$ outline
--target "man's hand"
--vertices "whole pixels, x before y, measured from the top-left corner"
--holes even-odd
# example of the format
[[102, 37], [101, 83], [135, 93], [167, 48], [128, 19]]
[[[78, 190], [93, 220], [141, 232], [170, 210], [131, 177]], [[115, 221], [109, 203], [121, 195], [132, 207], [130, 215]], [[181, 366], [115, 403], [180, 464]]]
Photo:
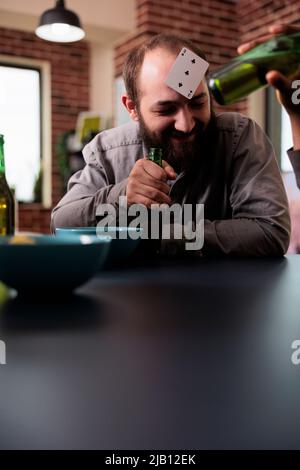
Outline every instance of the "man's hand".
[[[300, 114], [300, 110], [299, 105], [293, 104], [291, 97], [295, 90], [291, 86], [293, 80], [300, 79], [300, 71], [291, 78], [290, 80], [277, 71], [269, 71], [266, 75], [266, 79], [269, 85], [273, 86], [276, 90], [278, 101], [283, 105], [290, 116], [292, 117]], [[300, 26], [284, 24], [274, 24], [268, 28], [268, 33], [259, 37], [259, 38], [243, 44], [238, 47], [238, 53], [242, 54], [256, 46], [270, 39], [275, 36], [283, 34], [288, 34], [300, 32]]]
[[129, 206], [133, 204], [142, 204], [148, 207], [154, 204], [171, 204], [171, 199], [169, 195], [170, 188], [166, 181], [176, 179], [177, 175], [171, 166], [163, 160], [163, 167], [161, 167], [155, 163], [145, 158], [137, 161], [134, 166], [129, 176], [126, 189], [127, 202]]

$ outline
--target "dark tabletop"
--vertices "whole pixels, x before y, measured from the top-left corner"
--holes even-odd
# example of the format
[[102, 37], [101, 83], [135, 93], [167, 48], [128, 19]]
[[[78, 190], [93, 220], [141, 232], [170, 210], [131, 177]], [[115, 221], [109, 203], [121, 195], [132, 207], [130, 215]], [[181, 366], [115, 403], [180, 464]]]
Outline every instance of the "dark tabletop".
[[0, 447], [6, 449], [188, 449], [300, 449], [300, 366], [293, 365], [291, 343], [300, 337], [300, 255], [280, 259], [236, 260], [200, 260], [196, 263], [168, 263], [146, 267], [125, 268], [103, 272], [76, 291], [73, 295], [62, 300], [49, 288], [47, 295], [35, 300], [16, 298], [3, 305], [0, 317], [0, 339], [6, 342], [8, 364], [0, 366]]

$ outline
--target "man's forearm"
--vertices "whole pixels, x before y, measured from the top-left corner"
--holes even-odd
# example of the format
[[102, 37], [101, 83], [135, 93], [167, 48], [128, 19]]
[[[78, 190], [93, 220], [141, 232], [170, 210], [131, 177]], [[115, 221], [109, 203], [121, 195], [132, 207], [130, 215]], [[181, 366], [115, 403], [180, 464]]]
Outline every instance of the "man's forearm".
[[289, 223], [288, 219], [285, 224], [281, 226], [275, 226], [266, 222], [259, 221], [255, 219], [246, 219], [239, 219], [212, 221], [205, 220], [204, 229], [204, 246], [202, 251], [204, 255], [218, 255], [243, 256], [281, 256], [287, 251], [289, 243]]
[[188, 256], [193, 256], [197, 257], [202, 256], [206, 257], [213, 256], [253, 257], [268, 256], [280, 256], [284, 255], [288, 248], [289, 242], [289, 223], [287, 219], [286, 226], [275, 226], [266, 222], [259, 222], [255, 219], [233, 219], [213, 221], [204, 220], [204, 246], [199, 250], [186, 251], [186, 243], [188, 240], [184, 239], [176, 240], [172, 236], [170, 240], [162, 240], [161, 247], [161, 252], [165, 255], [175, 256], [184, 254]]
[[57, 227], [75, 227], [96, 226], [96, 217], [97, 207], [101, 204], [111, 204], [117, 206], [120, 196], [125, 194], [127, 180], [124, 180], [116, 185], [110, 185], [100, 189], [93, 194], [89, 195], [84, 193], [84, 191], [79, 187], [74, 186], [64, 197], [54, 209], [52, 213], [51, 228], [53, 232]]
[[58, 206], [54, 209], [52, 213], [51, 226], [52, 231], [59, 227], [79, 227], [92, 226], [96, 224], [94, 207], [95, 203], [95, 199], [94, 195], [89, 197], [85, 197], [84, 199], [76, 200]]

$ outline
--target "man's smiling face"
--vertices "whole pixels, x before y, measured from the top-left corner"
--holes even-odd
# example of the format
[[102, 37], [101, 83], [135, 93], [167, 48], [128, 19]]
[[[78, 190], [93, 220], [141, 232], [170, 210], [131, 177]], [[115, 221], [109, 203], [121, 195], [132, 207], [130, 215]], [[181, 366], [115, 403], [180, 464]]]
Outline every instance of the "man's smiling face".
[[210, 98], [206, 82], [202, 79], [191, 101], [167, 86], [165, 80], [176, 58], [174, 54], [163, 48], [158, 48], [149, 52], [145, 56], [138, 79], [139, 101], [136, 111], [141, 128], [141, 133], [147, 147], [155, 146], [164, 148], [165, 157], [174, 167], [178, 171], [184, 169], [195, 156], [195, 152], [199, 150], [200, 141], [211, 118]]

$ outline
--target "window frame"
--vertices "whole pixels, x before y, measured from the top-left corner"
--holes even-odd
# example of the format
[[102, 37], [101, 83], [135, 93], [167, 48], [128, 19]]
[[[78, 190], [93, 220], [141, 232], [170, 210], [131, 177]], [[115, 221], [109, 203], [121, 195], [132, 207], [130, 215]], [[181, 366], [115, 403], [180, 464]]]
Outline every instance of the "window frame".
[[[40, 160], [41, 168], [43, 173], [42, 184], [42, 199], [41, 203], [43, 207], [48, 208], [52, 207], [52, 163], [51, 140], [52, 127], [51, 110], [51, 66], [49, 62], [28, 58], [24, 58], [0, 54], [0, 65], [5, 66], [19, 68], [24, 68], [38, 71], [40, 75]], [[24, 204], [32, 204], [29, 202], [24, 202]]]
[[283, 167], [283, 163], [282, 138], [282, 107], [278, 102], [275, 91], [272, 87], [264, 87], [249, 95], [248, 100], [248, 116], [255, 120], [265, 132], [271, 141], [274, 148], [277, 161], [282, 175], [293, 173], [292, 168], [288, 169]]
[[278, 163], [282, 174], [289, 174], [293, 173], [291, 166], [288, 170], [283, 167], [283, 152], [285, 152], [289, 149], [282, 149], [282, 134], [283, 130], [282, 125], [282, 120], [283, 108], [278, 102], [276, 97], [275, 90], [271, 87], [266, 88], [265, 102], [265, 106], [267, 111], [266, 116], [265, 124], [266, 132], [271, 141], [273, 145], [278, 159]]

